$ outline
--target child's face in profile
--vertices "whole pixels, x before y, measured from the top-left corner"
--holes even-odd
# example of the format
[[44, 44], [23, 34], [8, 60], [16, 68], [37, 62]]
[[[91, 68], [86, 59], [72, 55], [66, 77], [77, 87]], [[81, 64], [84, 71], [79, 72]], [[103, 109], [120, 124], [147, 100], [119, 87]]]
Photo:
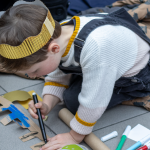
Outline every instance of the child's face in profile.
[[31, 78], [39, 77], [45, 75], [46, 75], [52, 72], [58, 68], [60, 61], [61, 57], [62, 56], [58, 54], [60, 53], [53, 54], [52, 55], [49, 51], [47, 55], [49, 57], [45, 60], [41, 62], [35, 64], [28, 69], [20, 71], [18, 72], [20, 72]]

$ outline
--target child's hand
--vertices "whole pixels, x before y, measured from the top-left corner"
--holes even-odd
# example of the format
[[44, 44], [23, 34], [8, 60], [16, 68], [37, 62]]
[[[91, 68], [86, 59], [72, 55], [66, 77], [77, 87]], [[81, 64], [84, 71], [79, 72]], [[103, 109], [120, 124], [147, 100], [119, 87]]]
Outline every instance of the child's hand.
[[[65, 146], [67, 145], [74, 144], [78, 144], [82, 141], [85, 136], [86, 135], [81, 135], [77, 133], [76, 133], [72, 130], [68, 133], [59, 134], [54, 137], [48, 139], [48, 143], [43, 146], [40, 150], [59, 150]], [[77, 138], [79, 139], [76, 139]]]
[[29, 105], [29, 106], [28, 110], [30, 114], [33, 118], [38, 119], [38, 115], [36, 114], [37, 112], [36, 108], [40, 108], [41, 114], [43, 119], [45, 119], [45, 114], [46, 116], [49, 111], [49, 106], [48, 108], [47, 104], [44, 103], [39, 101], [37, 104], [34, 104], [33, 100], [31, 101], [30, 101], [28, 105]]

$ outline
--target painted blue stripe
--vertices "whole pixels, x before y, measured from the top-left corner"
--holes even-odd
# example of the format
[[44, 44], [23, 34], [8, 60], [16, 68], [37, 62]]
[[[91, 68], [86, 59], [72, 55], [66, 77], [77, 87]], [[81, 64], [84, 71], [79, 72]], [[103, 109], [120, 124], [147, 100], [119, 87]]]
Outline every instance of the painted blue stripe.
[[[7, 116], [9, 116], [11, 120], [13, 120], [19, 124], [20, 126], [24, 126], [23, 125], [28, 128], [29, 126], [30, 128], [30, 124], [28, 122], [29, 118], [24, 115], [21, 111], [16, 108], [18, 107], [16, 107], [12, 104], [7, 108], [2, 108], [2, 111], [8, 110], [12, 112], [12, 113]], [[19, 122], [13, 119], [18, 119], [22, 122]]]

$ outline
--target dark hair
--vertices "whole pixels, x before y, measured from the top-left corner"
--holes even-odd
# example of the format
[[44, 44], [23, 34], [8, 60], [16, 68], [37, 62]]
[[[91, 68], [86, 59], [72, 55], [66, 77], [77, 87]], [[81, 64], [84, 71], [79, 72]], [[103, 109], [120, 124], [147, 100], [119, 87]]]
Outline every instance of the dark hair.
[[[47, 15], [47, 10], [44, 8], [40, 6], [25, 4], [20, 4], [22, 5], [14, 6], [12, 7], [5, 12], [0, 19], [0, 44], [8, 44], [12, 46], [17, 46], [21, 44], [27, 37], [34, 36], [38, 35], [40, 32], [44, 21]], [[61, 28], [60, 24], [56, 21], [55, 22], [55, 30], [52, 36], [52, 37], [46, 45], [36, 52], [29, 56], [23, 58], [17, 59], [9, 59], [5, 58], [0, 55], [0, 62], [5, 69], [10, 70], [16, 72], [16, 71], [30, 68], [33, 64], [43, 61], [47, 58], [46, 53], [47, 55], [47, 50], [48, 46], [52, 40], [57, 38], [60, 36], [61, 32]]]

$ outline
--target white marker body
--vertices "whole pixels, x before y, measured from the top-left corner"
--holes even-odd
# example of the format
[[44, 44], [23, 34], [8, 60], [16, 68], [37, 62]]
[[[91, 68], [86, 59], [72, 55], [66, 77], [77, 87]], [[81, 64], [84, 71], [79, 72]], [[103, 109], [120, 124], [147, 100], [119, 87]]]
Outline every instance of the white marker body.
[[113, 132], [101, 138], [101, 141], [105, 142], [106, 141], [117, 136], [118, 136], [118, 135], [117, 131], [113, 131]]
[[149, 141], [150, 139], [150, 134], [148, 135], [139, 141], [142, 143], [142, 145]]
[[145, 144], [148, 148], [149, 150], [150, 148], [150, 141], [146, 142]]

